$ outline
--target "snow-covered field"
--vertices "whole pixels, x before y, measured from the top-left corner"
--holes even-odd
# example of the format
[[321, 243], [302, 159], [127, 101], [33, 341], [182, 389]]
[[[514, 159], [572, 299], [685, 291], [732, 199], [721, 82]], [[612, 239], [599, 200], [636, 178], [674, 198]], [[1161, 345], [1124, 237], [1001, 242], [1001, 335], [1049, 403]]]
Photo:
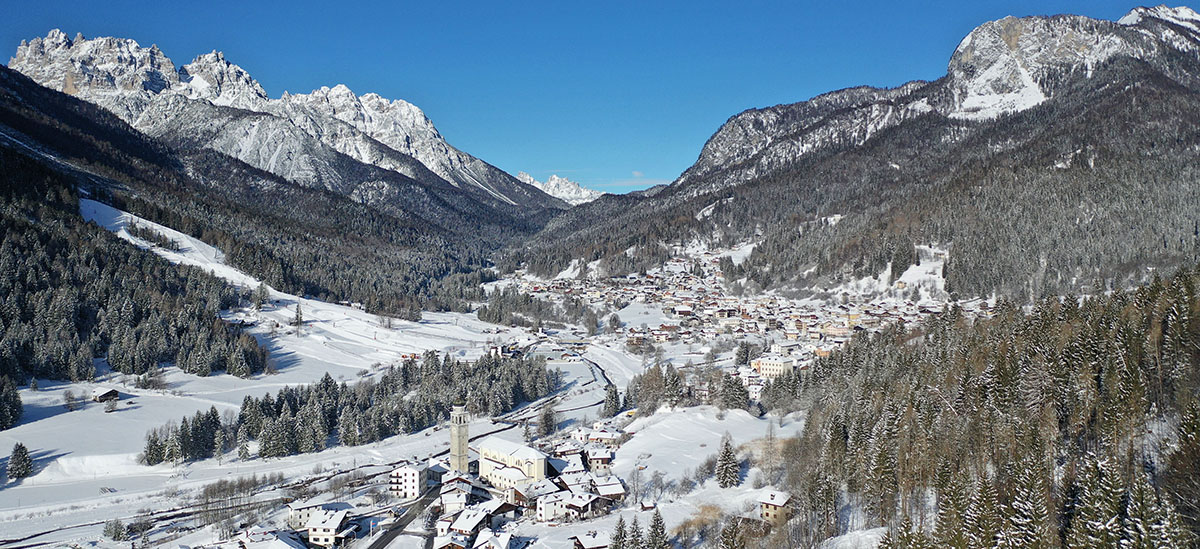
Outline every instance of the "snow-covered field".
[[[348, 382], [376, 375], [385, 365], [431, 349], [466, 360], [479, 357], [495, 342], [532, 342], [535, 338], [523, 330], [503, 328], [479, 321], [472, 314], [426, 313], [420, 322], [393, 320], [391, 329], [383, 327], [378, 317], [358, 309], [272, 291], [272, 303], [261, 310], [228, 311], [225, 316], [257, 323], [250, 330], [270, 351], [275, 374], [243, 379], [223, 374], [202, 378], [167, 368], [165, 391], [143, 390], [99, 360], [97, 382], [75, 384], [39, 380], [38, 390], [21, 389], [25, 411], [20, 425], [0, 433], [0, 447], [10, 448], [18, 441], [29, 447], [36, 464], [34, 475], [19, 483], [7, 482], [0, 491], [0, 539], [10, 539], [53, 528], [132, 515], [139, 509], [176, 505], [164, 492], [197, 487], [217, 479], [256, 473], [282, 472], [289, 476], [310, 473], [317, 464], [325, 468], [367, 463], [387, 463], [444, 449], [447, 437], [418, 434], [351, 449], [336, 448], [317, 454], [267, 461], [255, 459], [243, 464], [230, 455], [222, 466], [215, 459], [174, 468], [167, 465], [148, 467], [136, 463], [147, 430], [212, 407], [235, 414], [245, 396], [276, 392], [282, 386], [315, 383], [326, 373]], [[173, 262], [200, 267], [241, 287], [254, 288], [259, 281], [225, 263], [221, 251], [186, 235], [90, 200], [81, 200], [81, 214], [128, 240]], [[86, 401], [74, 412], [63, 407], [64, 390], [86, 397], [99, 387], [119, 389], [122, 398], [116, 412], [105, 413], [103, 405]], [[564, 399], [564, 406], [601, 398], [575, 389], [594, 378], [587, 368], [568, 372], [568, 383], [576, 393]], [[174, 241], [180, 249], [172, 252], [132, 236], [124, 229], [132, 223], [150, 229]], [[96, 539], [100, 526], [68, 531], [53, 540]], [[299, 303], [306, 323], [298, 334], [289, 324]], [[478, 429], [492, 428], [489, 421], [479, 421]]]

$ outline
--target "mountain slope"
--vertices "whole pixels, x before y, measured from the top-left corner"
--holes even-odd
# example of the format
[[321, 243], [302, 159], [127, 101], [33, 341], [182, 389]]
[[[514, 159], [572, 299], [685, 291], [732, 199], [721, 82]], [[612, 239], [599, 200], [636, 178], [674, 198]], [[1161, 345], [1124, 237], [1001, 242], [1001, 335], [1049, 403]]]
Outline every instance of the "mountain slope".
[[[951, 59], [946, 76], [934, 82], [913, 82], [891, 90], [856, 88], [826, 94], [806, 102], [747, 111], [731, 118], [706, 144], [696, 164], [671, 185], [649, 196], [606, 197], [566, 212], [511, 256], [549, 274], [575, 258], [602, 259], [614, 275], [664, 259], [668, 253], [663, 243], [694, 240], [729, 243], [751, 239], [760, 243], [740, 271], [726, 274], [765, 286], [826, 287], [891, 268], [895, 273], [913, 259], [912, 245], [936, 243], [951, 250], [947, 276], [954, 290], [969, 295], [998, 291], [1026, 297], [1126, 282], [1144, 277], [1148, 267], [1166, 268], [1200, 258], [1196, 231], [1200, 180], [1196, 170], [1200, 136], [1192, 121], [1200, 114], [1200, 32], [1189, 23], [1196, 14], [1183, 10], [1137, 9], [1120, 23], [1065, 16], [1007, 19], [982, 25], [964, 40]], [[823, 220], [841, 214], [836, 225]]]
[[476, 291], [474, 281], [455, 282], [459, 276], [484, 266], [490, 249], [522, 234], [502, 222], [486, 220], [485, 211], [460, 211], [424, 186], [408, 183], [402, 196], [408, 208], [381, 209], [360, 203], [340, 194], [298, 185], [209, 149], [178, 150], [143, 135], [105, 109], [44, 87], [7, 68], [0, 68], [0, 145], [72, 177], [90, 195], [224, 249], [230, 263], [281, 290], [331, 300], [356, 300], [374, 310], [415, 315], [421, 306], [436, 308], [454, 306], [458, 299]]
[[[358, 97], [343, 86], [272, 100], [248, 73], [215, 51], [178, 68], [155, 45], [145, 49], [132, 40], [107, 37], [88, 40], [78, 34], [73, 40], [55, 29], [45, 37], [23, 42], [8, 65], [42, 84], [105, 107], [146, 134], [171, 140], [171, 145], [205, 146], [297, 183], [366, 198], [372, 194], [358, 189], [376, 187], [378, 183], [345, 173], [343, 157], [391, 171], [427, 185], [446, 183], [489, 207], [520, 214], [524, 209], [559, 208], [565, 205], [493, 167], [450, 146], [418, 108], [400, 100], [390, 102], [372, 93]], [[208, 121], [219, 116], [221, 124]]]

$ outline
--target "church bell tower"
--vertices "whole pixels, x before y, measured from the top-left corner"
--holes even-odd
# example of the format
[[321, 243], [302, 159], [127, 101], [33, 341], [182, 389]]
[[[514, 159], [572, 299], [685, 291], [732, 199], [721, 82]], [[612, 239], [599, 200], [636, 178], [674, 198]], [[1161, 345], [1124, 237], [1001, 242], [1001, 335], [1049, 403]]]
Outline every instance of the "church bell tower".
[[468, 445], [469, 441], [468, 426], [468, 414], [464, 406], [453, 406], [450, 418], [450, 434], [451, 438], [450, 457], [450, 468], [464, 473], [469, 472], [469, 464]]

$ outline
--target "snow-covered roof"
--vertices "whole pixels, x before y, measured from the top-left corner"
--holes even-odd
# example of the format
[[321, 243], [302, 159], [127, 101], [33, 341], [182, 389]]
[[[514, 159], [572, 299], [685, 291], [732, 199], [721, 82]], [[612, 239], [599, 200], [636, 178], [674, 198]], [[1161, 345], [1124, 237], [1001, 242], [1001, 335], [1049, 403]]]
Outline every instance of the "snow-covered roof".
[[790, 500], [790, 494], [783, 492], [771, 490], [767, 490], [760, 494], [758, 500], [760, 503], [777, 506], [785, 506]]
[[522, 489], [527, 498], [534, 499], [549, 494], [560, 491], [562, 488], [549, 479], [545, 479], [543, 480], [529, 485]]
[[350, 509], [351, 505], [347, 503], [343, 502], [317, 501], [310, 500], [301, 502], [295, 501], [286, 504], [290, 511], [298, 511], [306, 509], [319, 509], [333, 510]]
[[451, 529], [460, 532], [474, 532], [480, 525], [484, 521], [488, 518], [488, 514], [484, 511], [479, 509], [468, 509], [461, 513], [458, 517], [451, 525]]
[[613, 459], [613, 452], [606, 448], [589, 448], [587, 451], [587, 456], [589, 460], [601, 460], [605, 459], [609, 460]]
[[305, 545], [293, 531], [285, 531], [247, 530], [237, 537], [238, 546], [248, 549], [308, 549]]
[[479, 534], [472, 549], [509, 549], [513, 535], [511, 532], [496, 532], [490, 529], [483, 529]]
[[576, 540], [583, 549], [603, 549], [608, 547], [610, 543], [610, 536], [607, 532], [589, 531], [587, 533], [577, 536], [573, 536], [567, 539]]
[[452, 547], [468, 547], [469, 545], [465, 537], [457, 534], [452, 534], [444, 536], [435, 536], [433, 545], [434, 549], [442, 549]]
[[494, 436], [489, 436], [478, 445], [481, 450], [485, 448], [500, 454], [508, 455], [521, 460], [536, 460], [548, 458], [545, 454], [531, 447]]
[[321, 509], [315, 511], [309, 519], [306, 525], [307, 529], [320, 528], [334, 530], [338, 529], [348, 516], [349, 511], [345, 509], [334, 510], [330, 509]]
[[503, 467], [492, 470], [489, 474], [490, 478], [506, 480], [509, 484], [521, 484], [530, 480], [530, 477], [526, 475], [523, 471], [515, 467]]
[[393, 474], [407, 472], [413, 472], [420, 473], [428, 469], [428, 465], [421, 463], [407, 463], [400, 466], [393, 470]]

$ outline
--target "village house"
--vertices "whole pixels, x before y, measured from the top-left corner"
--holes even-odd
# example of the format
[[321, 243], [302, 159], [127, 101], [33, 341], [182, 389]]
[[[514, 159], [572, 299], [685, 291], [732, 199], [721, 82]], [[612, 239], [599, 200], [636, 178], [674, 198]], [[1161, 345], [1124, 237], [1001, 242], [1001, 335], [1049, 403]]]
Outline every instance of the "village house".
[[308, 532], [308, 544], [329, 548], [335, 545], [339, 537], [344, 538], [348, 534], [342, 530], [349, 518], [349, 511], [345, 509], [336, 510], [330, 509], [319, 509], [313, 511], [305, 526]]
[[315, 503], [307, 502], [303, 503], [299, 502], [292, 502], [287, 505], [289, 511], [287, 522], [290, 529], [297, 530], [301, 530], [305, 528], [309, 520], [315, 512], [323, 510], [336, 510], [351, 509], [350, 505], [346, 503], [336, 502]]
[[590, 448], [586, 451], [587, 459], [587, 469], [597, 476], [604, 476], [610, 474], [613, 460], [613, 452], [607, 448]]
[[543, 522], [559, 520], [574, 521], [590, 519], [599, 516], [607, 512], [609, 501], [595, 494], [574, 492], [564, 490], [538, 499], [537, 506], [537, 520]]
[[785, 523], [790, 516], [790, 495], [786, 493], [772, 490], [766, 490], [757, 498], [760, 505], [760, 517], [763, 521], [775, 525]]
[[484, 529], [478, 534], [474, 543], [471, 549], [509, 549], [512, 544], [513, 533], [509, 532], [501, 532], [491, 529]]
[[574, 549], [607, 549], [610, 544], [610, 536], [606, 533], [600, 533], [596, 531], [588, 531], [586, 534], [567, 538], [574, 542]]
[[108, 388], [96, 388], [92, 394], [92, 400], [95, 402], [106, 402], [119, 400], [120, 396], [118, 391], [116, 389]]

